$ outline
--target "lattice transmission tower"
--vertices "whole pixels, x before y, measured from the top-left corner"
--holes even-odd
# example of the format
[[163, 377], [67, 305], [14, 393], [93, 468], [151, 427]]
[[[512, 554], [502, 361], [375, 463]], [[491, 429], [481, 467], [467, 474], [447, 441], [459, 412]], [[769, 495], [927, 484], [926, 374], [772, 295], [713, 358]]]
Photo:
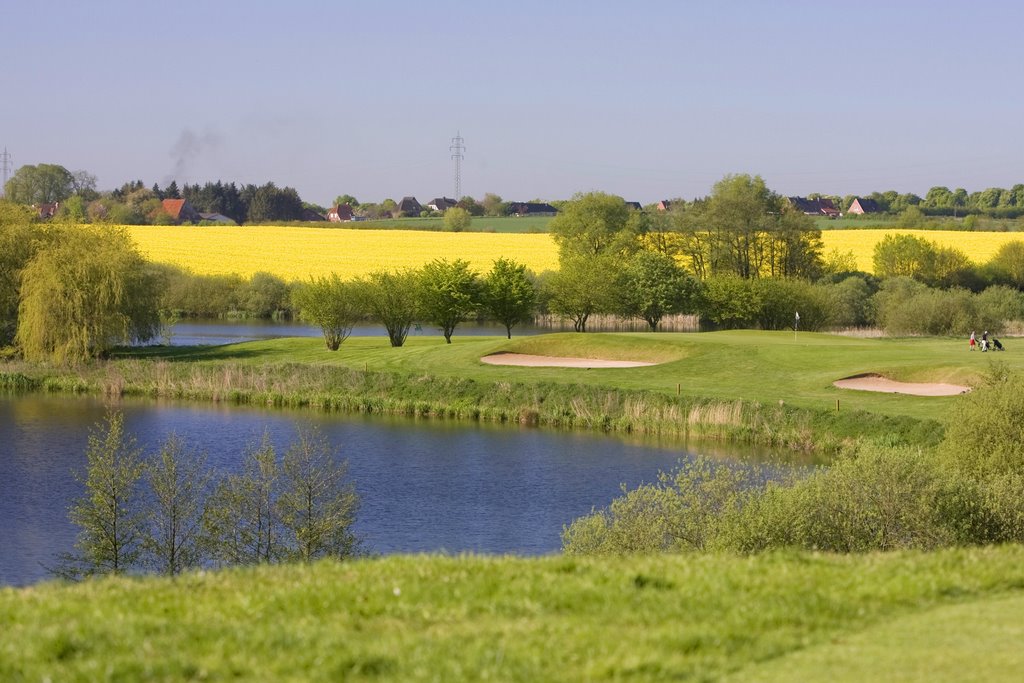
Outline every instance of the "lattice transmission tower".
[[6, 147], [5, 147], [0, 157], [0, 167], [2, 167], [2, 173], [3, 181], [0, 185], [0, 197], [5, 196], [5, 187], [9, 177], [10, 172], [12, 169], [12, 158]]
[[465, 151], [464, 140], [457, 131], [457, 135], [451, 139], [450, 151], [452, 152], [451, 157], [454, 163], [454, 193], [453, 198], [458, 202], [461, 198], [461, 163], [464, 157], [463, 152]]

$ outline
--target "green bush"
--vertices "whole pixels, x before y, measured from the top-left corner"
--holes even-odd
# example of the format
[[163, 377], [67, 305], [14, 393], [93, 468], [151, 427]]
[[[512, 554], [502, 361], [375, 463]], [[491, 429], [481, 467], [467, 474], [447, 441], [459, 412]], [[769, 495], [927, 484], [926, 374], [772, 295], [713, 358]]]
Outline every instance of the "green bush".
[[567, 554], [619, 555], [673, 551], [704, 551], [720, 547], [722, 538], [730, 535], [724, 530], [735, 523], [746, 502], [757, 493], [763, 474], [758, 468], [742, 468], [698, 456], [682, 463], [673, 473], [661, 473], [658, 484], [643, 485], [614, 500], [607, 510], [595, 511], [565, 527], [562, 534], [563, 549]]
[[811, 331], [822, 329], [830, 323], [830, 300], [828, 288], [802, 280], [775, 278], [766, 278], [752, 281], [751, 285], [756, 297], [760, 304], [757, 316], [757, 322], [761, 329], [770, 330], [793, 329], [796, 312], [800, 314], [799, 329]]
[[872, 297], [872, 305], [876, 324], [890, 334], [899, 335], [915, 334], [936, 335], [966, 335], [976, 329], [999, 329], [1004, 321], [988, 318], [979, 311], [979, 303], [985, 301], [993, 315], [1001, 315], [1005, 296], [991, 295], [991, 304], [964, 289], [956, 288], [947, 290], [933, 289], [905, 276], [884, 281], [879, 292]]
[[751, 327], [755, 324], [761, 307], [761, 302], [750, 280], [733, 275], [719, 275], [704, 280], [699, 299], [698, 307], [701, 320], [706, 320], [723, 329], [731, 329]]
[[871, 287], [863, 277], [852, 275], [839, 282], [828, 286], [827, 290], [829, 298], [830, 324], [837, 327], [856, 327], [869, 325], [871, 321], [871, 308], [870, 301], [872, 293]]

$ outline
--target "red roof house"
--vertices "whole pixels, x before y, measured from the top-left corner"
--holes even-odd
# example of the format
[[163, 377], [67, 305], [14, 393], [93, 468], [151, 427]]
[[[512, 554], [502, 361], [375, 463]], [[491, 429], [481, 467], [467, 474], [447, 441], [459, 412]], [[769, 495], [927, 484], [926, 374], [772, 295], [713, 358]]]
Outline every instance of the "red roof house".
[[198, 223], [202, 218], [196, 209], [184, 199], [164, 199], [162, 202], [163, 210], [177, 223], [191, 222]]

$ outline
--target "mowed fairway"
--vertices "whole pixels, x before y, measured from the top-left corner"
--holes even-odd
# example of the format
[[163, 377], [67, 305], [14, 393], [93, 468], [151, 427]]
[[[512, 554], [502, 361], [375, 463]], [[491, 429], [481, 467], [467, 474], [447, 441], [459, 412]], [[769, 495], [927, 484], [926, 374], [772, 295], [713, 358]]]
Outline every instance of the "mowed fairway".
[[[218, 347], [181, 347], [135, 351], [133, 355], [182, 361], [212, 362], [329, 364], [415, 376], [452, 377], [486, 383], [501, 382], [574, 384], [722, 400], [742, 400], [834, 411], [838, 399], [841, 411], [862, 410], [878, 414], [945, 421], [959, 397], [927, 397], [838, 389], [833, 381], [861, 373], [877, 373], [891, 379], [910, 382], [941, 382], [977, 386], [994, 362], [1003, 362], [1016, 371], [1024, 369], [1024, 346], [1007, 339], [1007, 353], [968, 352], [967, 340], [943, 338], [863, 339], [812, 333], [733, 331], [706, 333], [561, 333], [518, 338], [460, 337], [457, 330], [450, 346], [439, 334], [425, 328], [423, 335], [411, 335], [403, 348], [391, 348], [384, 337], [350, 337], [337, 352], [327, 351], [321, 339], [299, 338], [261, 341]], [[508, 367], [481, 363], [483, 355], [502, 352], [568, 357], [647, 361], [657, 364], [645, 367], [596, 369], [553, 367]]]
[[[304, 280], [310, 277], [336, 273], [346, 279], [365, 275], [374, 271], [421, 266], [435, 258], [465, 259], [478, 271], [487, 272], [498, 257], [512, 258], [537, 273], [558, 268], [557, 248], [549, 233], [460, 233], [414, 230], [376, 230], [329, 228], [264, 226], [124, 226], [145, 257], [155, 262], [172, 264], [199, 274], [237, 274], [247, 278], [257, 272], [268, 272], [288, 280]], [[870, 229], [866, 230], [829, 230], [821, 233], [825, 252], [853, 253], [859, 269], [872, 272], [874, 246], [887, 234], [911, 234], [964, 252], [976, 263], [988, 262], [1006, 242], [1024, 240], [1019, 233]]]
[[125, 228], [145, 257], [155, 262], [172, 264], [199, 274], [236, 274], [246, 277], [258, 272], [268, 272], [287, 280], [299, 280], [336, 273], [345, 278], [359, 277], [375, 271], [417, 267], [435, 259], [465, 259], [479, 272], [488, 272], [497, 258], [511, 258], [537, 273], [558, 268], [557, 252], [549, 234], [463, 233], [393, 230], [356, 230], [321, 228], [264, 226], [129, 226]]

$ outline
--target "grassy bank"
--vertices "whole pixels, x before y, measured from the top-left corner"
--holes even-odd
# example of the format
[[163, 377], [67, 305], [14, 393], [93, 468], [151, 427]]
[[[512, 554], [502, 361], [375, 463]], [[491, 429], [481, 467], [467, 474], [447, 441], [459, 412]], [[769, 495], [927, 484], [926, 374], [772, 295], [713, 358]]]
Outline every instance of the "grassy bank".
[[568, 558], [397, 557], [308, 566], [268, 567], [188, 575], [178, 579], [107, 579], [75, 585], [45, 584], [22, 590], [0, 589], [0, 677], [4, 680], [506, 680], [713, 680], [732, 674], [739, 680], [822, 680], [833, 677], [830, 654], [848, 652], [853, 644], [885, 654], [885, 670], [860, 662], [869, 680], [963, 680], [964, 671], [949, 666], [948, 643], [962, 637], [975, 680], [1011, 680], [1024, 664], [1024, 653], [1007, 629], [1020, 631], [1019, 610], [1024, 604], [1024, 549], [1008, 547], [915, 554], [840, 556], [786, 553], [740, 558], [714, 555], [585, 560]]
[[[831, 452], [845, 440], [867, 436], [897, 443], [934, 444], [941, 436], [943, 420], [956, 398], [919, 397], [840, 390], [831, 385], [835, 379], [872, 371], [901, 380], [978, 382], [996, 354], [969, 353], [958, 339], [854, 339], [825, 335], [741, 331], [701, 334], [554, 334], [508, 340], [482, 337], [457, 338], [450, 346], [438, 337], [412, 337], [404, 348], [393, 349], [381, 338], [350, 338], [337, 353], [328, 352], [317, 338], [273, 340], [218, 347], [157, 347], [125, 351], [118, 358], [71, 371], [9, 363], [0, 374], [0, 388], [136, 396], [517, 423], [543, 426], [733, 440], [806, 451]], [[480, 363], [480, 357], [502, 350], [544, 355], [643, 360], [658, 364], [649, 367], [608, 369], [500, 367]], [[1018, 362], [1009, 352], [998, 357]]]

